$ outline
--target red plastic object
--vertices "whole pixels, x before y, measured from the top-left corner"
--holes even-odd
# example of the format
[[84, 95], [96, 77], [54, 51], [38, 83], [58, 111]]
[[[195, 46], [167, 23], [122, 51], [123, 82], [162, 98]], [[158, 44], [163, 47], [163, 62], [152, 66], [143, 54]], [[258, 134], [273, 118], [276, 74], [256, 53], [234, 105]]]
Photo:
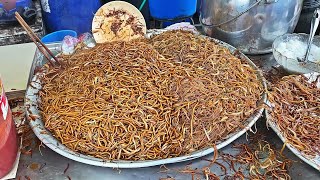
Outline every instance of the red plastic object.
[[12, 118], [12, 114], [9, 106], [8, 101], [5, 95], [4, 89], [0, 78], [0, 178], [4, 177], [6, 174], [10, 172], [16, 159], [18, 149], [17, 134], [15, 126], [15, 124]]

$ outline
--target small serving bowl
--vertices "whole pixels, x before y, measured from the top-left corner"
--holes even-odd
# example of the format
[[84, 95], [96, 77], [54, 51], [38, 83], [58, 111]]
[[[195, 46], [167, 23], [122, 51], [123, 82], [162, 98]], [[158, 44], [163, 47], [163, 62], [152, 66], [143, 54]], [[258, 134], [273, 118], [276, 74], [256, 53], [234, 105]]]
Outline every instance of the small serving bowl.
[[[303, 63], [299, 62], [298, 61], [298, 57], [302, 59], [304, 55], [307, 47], [307, 43], [309, 36], [309, 34], [304, 34], [300, 33], [302, 34], [287, 34], [280, 36], [274, 40], [272, 48], [273, 48], [273, 54], [276, 61], [287, 71], [292, 74], [306, 74], [314, 72], [320, 72], [320, 57], [316, 61]], [[287, 56], [288, 54], [283, 53], [283, 48], [282, 50], [280, 44], [284, 43], [288, 43], [293, 40], [296, 40], [300, 45], [300, 49], [298, 45], [296, 48], [292, 49], [285, 49], [292, 52], [294, 54], [290, 54], [290, 57]], [[313, 40], [313, 46], [316, 46], [320, 48], [320, 36], [315, 36]], [[301, 44], [302, 46], [304, 48], [301, 48]], [[297, 56], [294, 55], [296, 54]]]

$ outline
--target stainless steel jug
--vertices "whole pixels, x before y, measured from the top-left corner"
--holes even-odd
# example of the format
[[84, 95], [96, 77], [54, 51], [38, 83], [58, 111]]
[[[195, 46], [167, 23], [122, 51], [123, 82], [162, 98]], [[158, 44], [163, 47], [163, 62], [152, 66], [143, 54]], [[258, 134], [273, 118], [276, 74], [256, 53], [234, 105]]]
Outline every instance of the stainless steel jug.
[[284, 34], [293, 32], [299, 19], [303, 4], [303, 0], [202, 0], [200, 11], [200, 21], [204, 30], [207, 35], [226, 42], [234, 46], [246, 54], [259, 54], [270, 53], [272, 50], [272, 44], [275, 38]]

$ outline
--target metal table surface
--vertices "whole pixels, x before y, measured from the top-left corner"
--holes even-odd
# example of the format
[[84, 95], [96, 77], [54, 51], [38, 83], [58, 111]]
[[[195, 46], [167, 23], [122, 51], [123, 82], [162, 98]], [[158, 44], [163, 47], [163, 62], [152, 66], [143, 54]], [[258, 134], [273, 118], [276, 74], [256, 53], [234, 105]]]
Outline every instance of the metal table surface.
[[[24, 179], [78, 179], [76, 180], [89, 179], [123, 180], [132, 179], [143, 180], [167, 178], [171, 177], [177, 180], [184, 179], [191, 179], [191, 175], [179, 173], [173, 169], [182, 169], [191, 164], [192, 168], [201, 168], [206, 163], [204, 159], [199, 159], [186, 162], [167, 165], [166, 166], [170, 171], [166, 172], [162, 172], [164, 169], [159, 166], [146, 168], [130, 169], [117, 169], [98, 167], [84, 164], [68, 159], [56, 153], [48, 148], [41, 148], [41, 152], [37, 150], [33, 152], [32, 157], [28, 155], [21, 155], [17, 174], [17, 178]], [[289, 173], [293, 180], [307, 179], [312, 180], [320, 179], [320, 172], [303, 162], [287, 149], [285, 149], [284, 153], [286, 157], [294, 161], [293, 165], [289, 168]], [[274, 132], [266, 127], [266, 121], [264, 116], [257, 121], [257, 132], [263, 135], [267, 141], [271, 144], [278, 150], [282, 149], [283, 143]], [[263, 70], [266, 71], [276, 64], [271, 54], [260, 56], [253, 56], [249, 57]], [[233, 143], [219, 151], [219, 153], [229, 153], [233, 151], [232, 144], [249, 143], [245, 135], [254, 136], [249, 132], [238, 139]], [[30, 168], [30, 165], [35, 163], [40, 165], [43, 167], [39, 169]], [[209, 155], [204, 158], [211, 159], [213, 155]], [[217, 169], [211, 169], [210, 171], [215, 173]], [[63, 171], [68, 167], [66, 173]], [[205, 177], [201, 177], [201, 179], [205, 179]]]

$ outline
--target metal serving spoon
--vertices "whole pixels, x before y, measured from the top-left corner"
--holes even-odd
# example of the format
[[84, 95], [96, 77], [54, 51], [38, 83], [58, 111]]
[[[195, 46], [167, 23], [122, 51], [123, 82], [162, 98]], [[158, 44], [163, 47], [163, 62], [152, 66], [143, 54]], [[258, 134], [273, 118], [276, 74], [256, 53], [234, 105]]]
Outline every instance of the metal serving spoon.
[[311, 24], [311, 28], [309, 37], [307, 46], [307, 50], [305, 55], [303, 59], [302, 58], [298, 58], [299, 63], [300, 62], [304, 62], [308, 61], [308, 59], [312, 43], [313, 39], [318, 27], [320, 20], [320, 9], [318, 8], [317, 8], [314, 13], [313, 18]]

